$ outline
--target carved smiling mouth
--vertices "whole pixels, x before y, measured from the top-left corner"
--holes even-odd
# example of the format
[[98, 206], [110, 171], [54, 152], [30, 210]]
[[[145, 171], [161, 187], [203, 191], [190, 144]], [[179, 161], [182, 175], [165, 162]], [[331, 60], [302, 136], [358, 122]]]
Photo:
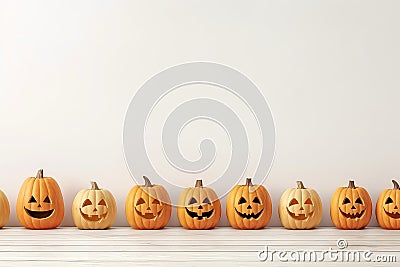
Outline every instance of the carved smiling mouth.
[[386, 214], [387, 215], [392, 218], [394, 219], [398, 219], [400, 218], [400, 214], [397, 210], [397, 212], [389, 212], [384, 209], [386, 208], [383, 208]]
[[309, 215], [304, 214], [300, 214], [296, 215], [295, 213], [291, 212], [290, 212], [288, 208], [286, 208], [289, 215], [293, 218], [297, 220], [305, 220], [312, 216], [312, 215], [314, 211], [312, 211], [309, 213], [307, 214]]
[[202, 220], [204, 218], [209, 218], [213, 213], [214, 209], [211, 210], [207, 212], [202, 212], [202, 215], [198, 215], [198, 213], [191, 211], [186, 207], [185, 207], [187, 214], [192, 218], [196, 218], [196, 216], [198, 220]]
[[363, 210], [359, 213], [352, 214], [343, 212], [340, 208], [339, 206], [339, 209], [342, 215], [348, 219], [356, 219], [356, 220], [362, 217], [365, 211], [366, 210]]
[[28, 215], [34, 218], [39, 219], [43, 219], [49, 217], [53, 214], [54, 210], [54, 209], [49, 210], [45, 211], [36, 211], [30, 210], [25, 207], [24, 208], [25, 210]]
[[99, 221], [104, 218], [105, 218], [108, 213], [107, 211], [106, 213], [99, 215], [90, 215], [83, 213], [81, 209], [80, 210], [81, 216], [85, 219], [89, 221]]
[[161, 214], [162, 210], [162, 208], [155, 216], [152, 212], [148, 212], [147, 214], [147, 212], [144, 214], [136, 209], [136, 208], [135, 206], [135, 210], [138, 215], [146, 219], [153, 219], [157, 217]]
[[239, 212], [235, 207], [235, 210], [240, 217], [247, 219], [252, 219], [250, 218], [256, 219], [262, 214], [263, 210], [263, 209], [259, 212], [255, 214], [253, 213], [247, 214], [249, 213], [243, 213]]

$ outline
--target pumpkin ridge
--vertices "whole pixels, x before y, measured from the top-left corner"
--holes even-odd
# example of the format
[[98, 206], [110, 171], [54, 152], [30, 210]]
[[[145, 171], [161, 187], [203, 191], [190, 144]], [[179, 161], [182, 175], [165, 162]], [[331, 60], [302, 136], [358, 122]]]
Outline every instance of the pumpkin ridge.
[[[150, 228], [154, 229], [159, 227], [160, 220], [156, 221], [157, 220], [147, 220], [147, 221], [149, 224]], [[153, 194], [149, 195], [149, 201], [148, 205], [151, 207], [153, 204], [154, 203], [150, 203], [151, 197], [152, 195], [156, 196], [153, 198], [157, 199], [161, 199], [159, 198], [158, 191], [154, 189], [156, 188], [151, 188], [152, 193]], [[157, 213], [157, 206], [155, 209], [156, 215]], [[154, 212], [153, 213], [154, 215]]]
[[0, 190], [0, 210], [2, 213], [0, 217], [0, 228], [1, 228], [6, 225], [9, 219], [10, 215], [10, 205], [8, 199], [6, 195], [3, 191]]
[[[251, 185], [247, 186], [248, 185], [240, 187], [242, 188], [242, 194], [246, 199], [247, 201], [245, 205], [242, 205], [244, 210], [244, 212], [242, 209], [242, 213], [247, 213], [247, 203], [248, 201], [249, 205], [252, 205], [251, 201], [250, 192], [250, 186]], [[243, 223], [246, 229], [248, 229], [250, 226], [250, 221], [248, 220], [244, 220]]]
[[[235, 185], [233, 189], [229, 192], [226, 204], [226, 215], [231, 226], [236, 229], [238, 228], [237, 215], [238, 214], [234, 213], [234, 206], [237, 200], [237, 195], [239, 186], [237, 185]], [[233, 214], [232, 219], [229, 214]]]
[[264, 222], [261, 222], [260, 220], [260, 226], [259, 224], [258, 229], [263, 228], [267, 226], [271, 218], [272, 212], [272, 201], [270, 196], [266, 188], [262, 187], [261, 186], [261, 191], [264, 196], [263, 197], [264, 200], [266, 200], [265, 206], [265, 210], [263, 216], [264, 218], [265, 216]]
[[137, 229], [138, 227], [138, 226], [136, 222], [134, 214], [134, 210], [131, 210], [131, 207], [134, 207], [135, 203], [134, 202], [134, 197], [136, 194], [136, 193], [138, 186], [133, 186], [129, 192], [125, 203], [125, 214], [128, 222], [131, 226], [132, 227]]
[[[240, 186], [239, 187], [237, 193], [238, 197], [235, 200], [236, 203], [234, 204], [238, 203], [239, 200], [241, 196], [243, 196], [244, 187]], [[244, 229], [246, 226], [245, 227], [244, 222], [241, 222], [240, 215], [239, 217], [237, 213], [235, 217], [237, 221], [237, 225], [238, 224], [240, 229]], [[242, 205], [238, 206], [240, 207], [240, 212], [243, 213], [243, 207]]]
[[[146, 229], [146, 226], [142, 219], [139, 217], [135, 216], [135, 218], [137, 218], [136, 222], [138, 223], [140, 229]], [[139, 186], [137, 190], [137, 193], [135, 193], [139, 196], [135, 199], [139, 199], [144, 197], [144, 193], [143, 189]], [[135, 200], [134, 205], [136, 205], [136, 201]]]
[[[39, 197], [36, 193], [41, 191], [41, 184], [42, 178], [34, 178], [33, 187], [32, 195], [35, 194], [35, 196], [40, 198], [41, 197], [39, 193]], [[40, 226], [41, 222], [40, 220], [35, 220], [31, 217], [30, 216], [34, 229], [40, 229], [41, 225]], [[39, 189], [36, 188], [40, 187], [39, 188]], [[41, 200], [36, 200], [39, 201]]]

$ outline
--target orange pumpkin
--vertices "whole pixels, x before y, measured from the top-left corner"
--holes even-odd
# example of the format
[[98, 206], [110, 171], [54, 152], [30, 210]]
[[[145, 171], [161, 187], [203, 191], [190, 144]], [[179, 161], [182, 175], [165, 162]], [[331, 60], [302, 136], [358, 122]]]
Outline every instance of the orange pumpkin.
[[0, 190], [0, 228], [4, 227], [8, 221], [10, 214], [10, 206], [7, 197], [4, 192]]
[[399, 184], [394, 180], [392, 180], [394, 187], [393, 189], [385, 189], [380, 195], [377, 201], [376, 206], [376, 217], [379, 224], [382, 228], [395, 230], [400, 229], [400, 191]]
[[137, 185], [132, 188], [127, 197], [125, 208], [125, 212], [128, 223], [135, 229], [160, 229], [165, 227], [168, 223], [170, 219], [172, 210], [171, 205], [171, 201], [168, 193], [163, 186], [151, 184], [150, 180], [144, 175], [145, 184], [142, 186]]
[[348, 187], [339, 187], [334, 194], [331, 200], [330, 209], [330, 213], [332, 221], [335, 226], [340, 229], [361, 229], [368, 225], [371, 218], [372, 212], [372, 202], [367, 190], [362, 187], [356, 187], [353, 181], [349, 181]]
[[202, 180], [197, 180], [195, 186], [187, 188], [182, 192], [179, 198], [177, 210], [178, 216], [179, 221], [182, 226], [187, 229], [210, 229], [215, 227], [219, 221], [221, 216], [221, 205], [217, 195], [213, 189], [207, 187], [203, 187]]
[[253, 185], [250, 178], [246, 178], [246, 185], [237, 185], [232, 189], [228, 195], [226, 203], [226, 214], [229, 222], [232, 227], [238, 229], [260, 229], [265, 227], [268, 223], [271, 217], [272, 211], [272, 204], [270, 195], [263, 185]]
[[60, 188], [55, 180], [50, 177], [43, 177], [43, 171], [41, 168], [35, 177], [30, 177], [25, 180], [21, 187], [18, 197], [16, 207], [17, 218], [23, 226], [29, 229], [48, 229], [55, 228], [61, 224], [64, 216], [64, 206], [63, 197]]

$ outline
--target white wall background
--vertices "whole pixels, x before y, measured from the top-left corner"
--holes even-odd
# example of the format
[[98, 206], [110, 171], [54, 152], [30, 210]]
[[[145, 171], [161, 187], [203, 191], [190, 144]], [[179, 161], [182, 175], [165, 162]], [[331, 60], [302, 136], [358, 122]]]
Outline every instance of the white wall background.
[[[125, 112], [130, 100], [143, 82], [164, 68], [184, 62], [199, 60], [217, 62], [236, 68], [251, 78], [260, 88], [268, 100], [274, 116], [277, 130], [276, 158], [268, 178], [265, 183], [273, 198], [274, 210], [270, 225], [280, 225], [276, 209], [280, 195], [286, 188], [294, 186], [296, 178], [302, 178], [307, 186], [317, 189], [323, 199], [324, 209], [323, 225], [331, 225], [329, 217], [329, 200], [336, 187], [347, 184], [348, 178], [355, 178], [357, 184], [366, 187], [375, 202], [381, 190], [391, 186], [390, 179], [399, 178], [400, 136], [399, 116], [400, 112], [400, 21], [398, 1], [263, 1], [250, 2], [220, 1], [167, 1], [163, 2], [113, 1], [0, 1], [0, 187], [8, 196], [13, 208], [20, 185], [26, 177], [34, 175], [38, 168], [45, 168], [45, 173], [57, 179], [64, 193], [66, 205], [66, 215], [63, 225], [72, 225], [70, 210], [72, 199], [78, 190], [88, 187], [90, 179], [97, 179], [102, 187], [107, 188], [116, 195], [119, 211], [116, 225], [127, 225], [123, 211], [126, 194], [134, 184], [125, 165], [122, 149], [122, 129]], [[9, 225], [18, 225], [13, 209]], [[170, 225], [176, 225], [177, 221], [174, 213]], [[227, 219], [223, 216], [220, 225], [227, 225]]]

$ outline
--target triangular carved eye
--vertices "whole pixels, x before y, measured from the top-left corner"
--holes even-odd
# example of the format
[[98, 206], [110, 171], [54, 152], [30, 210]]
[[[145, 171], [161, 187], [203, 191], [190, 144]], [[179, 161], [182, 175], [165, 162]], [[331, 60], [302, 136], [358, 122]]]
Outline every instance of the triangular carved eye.
[[207, 196], [203, 201], [204, 204], [211, 204], [210, 200], [209, 200]]
[[385, 203], [385, 204], [389, 204], [394, 202], [393, 201], [391, 197], [388, 197]]
[[351, 203], [350, 199], [348, 199], [347, 197], [343, 200], [343, 204], [347, 204]]
[[161, 202], [157, 199], [154, 199], [152, 203], [153, 204], [159, 205], [160, 203]]
[[87, 205], [92, 205], [92, 202], [88, 199], [86, 199], [82, 205], [82, 207], [89, 206]]
[[100, 203], [99, 201], [98, 205], [102, 205], [106, 206], [106, 203], [103, 198], [101, 201], [100, 199]]
[[362, 205], [363, 203], [361, 199], [362, 198], [357, 198], [355, 202], [355, 203], [360, 204]]
[[136, 205], [140, 205], [145, 203], [144, 199], [142, 198], [140, 198], [140, 200], [139, 198], [136, 204]]
[[298, 204], [300, 203], [296, 200], [298, 199], [293, 198], [289, 203], [289, 206], [296, 205], [294, 204]]
[[193, 197], [192, 197], [189, 202], [189, 206], [190, 205], [197, 203], [197, 200]]
[[46, 198], [42, 201], [45, 203], [51, 203], [51, 202], [48, 196], [46, 196]]
[[243, 197], [241, 197], [238, 202], [239, 206], [241, 204], [243, 204], [247, 202], [245, 198]]
[[29, 199], [28, 203], [37, 203], [36, 199], [33, 197], [35, 196], [31, 196], [30, 201]]
[[312, 205], [313, 204], [310, 198], [308, 198], [304, 203], [304, 204], [308, 204]]
[[261, 204], [260, 199], [257, 197], [256, 196], [253, 200], [253, 203]]

